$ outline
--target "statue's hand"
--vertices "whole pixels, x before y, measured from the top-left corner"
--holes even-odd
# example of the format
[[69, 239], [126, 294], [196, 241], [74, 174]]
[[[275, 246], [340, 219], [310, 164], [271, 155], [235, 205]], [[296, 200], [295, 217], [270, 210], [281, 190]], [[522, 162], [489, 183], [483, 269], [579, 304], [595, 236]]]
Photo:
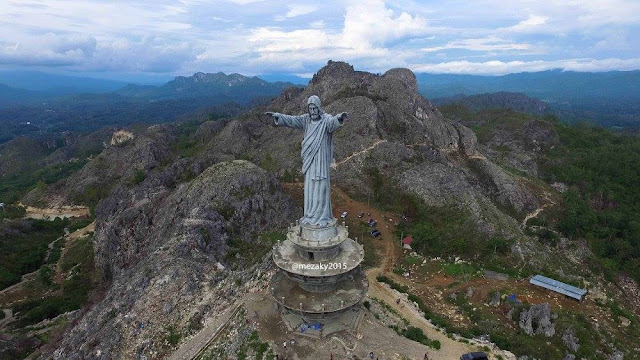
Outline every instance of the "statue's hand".
[[278, 114], [274, 112], [265, 112], [264, 114], [269, 116], [269, 117], [273, 119], [271, 123], [272, 125], [274, 120], [277, 125], [278, 119]]
[[341, 123], [342, 122], [348, 119], [348, 113], [344, 112], [338, 115], [338, 119]]

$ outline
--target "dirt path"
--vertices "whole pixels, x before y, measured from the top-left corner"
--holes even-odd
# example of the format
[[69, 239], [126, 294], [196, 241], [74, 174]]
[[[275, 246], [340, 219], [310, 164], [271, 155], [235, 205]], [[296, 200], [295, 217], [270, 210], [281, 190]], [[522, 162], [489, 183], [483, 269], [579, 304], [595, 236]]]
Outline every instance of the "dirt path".
[[[402, 251], [399, 245], [400, 241], [394, 233], [395, 227], [394, 223], [398, 220], [398, 215], [382, 211], [351, 199], [345, 192], [333, 186], [332, 191], [339, 212], [346, 211], [353, 216], [361, 212], [370, 213], [367, 217], [371, 217], [377, 220], [378, 224], [377, 228], [383, 235], [374, 241], [381, 246], [377, 250], [381, 258], [380, 265], [365, 271], [369, 282], [369, 297], [374, 297], [386, 303], [397, 311], [410, 322], [412, 326], [418, 327], [431, 339], [441, 341], [441, 350], [430, 349], [430, 359], [457, 359], [466, 352], [479, 351], [480, 344], [469, 344], [454, 340], [437, 330], [412, 304], [407, 304], [404, 300], [399, 304], [395, 303], [399, 296], [397, 292], [377, 281], [377, 275], [384, 275], [391, 278], [395, 281], [407, 285], [411, 285], [402, 277], [392, 272], [397, 263]], [[508, 354], [500, 352], [503, 357], [508, 358]]]
[[0, 327], [6, 323], [12, 321], [13, 317], [13, 311], [10, 309], [2, 309], [2, 310], [4, 313], [4, 317], [1, 321], [0, 319]]
[[178, 350], [171, 355], [168, 359], [171, 360], [190, 360], [196, 358], [200, 353], [200, 352], [208, 347], [226, 327], [228, 323], [242, 306], [242, 302], [239, 302], [229, 307], [227, 310], [199, 332], [187, 342], [181, 345]]
[[25, 218], [41, 219], [48, 220], [52, 220], [58, 217], [62, 218], [73, 217], [78, 217], [89, 216], [89, 208], [82, 206], [62, 206], [54, 208], [38, 208], [24, 205], [20, 203], [19, 205], [25, 207], [26, 213]]
[[[18, 289], [22, 286], [27, 282], [32, 280], [38, 275], [39, 269], [32, 272], [25, 274], [21, 275], [21, 281], [4, 289], [0, 290], [0, 294], [9, 293]], [[46, 264], [49, 260], [50, 255], [54, 244], [58, 241], [62, 241], [63, 237], [59, 237], [48, 244], [48, 247], [44, 262]]]
[[546, 206], [541, 206], [543, 207], [538, 208], [534, 211], [526, 215], [521, 224], [522, 227], [525, 228], [528, 220], [532, 218], [534, 218], [538, 216], [540, 212], [542, 212]]
[[[401, 251], [400, 247], [393, 245], [395, 236], [393, 232], [395, 228], [392, 221], [387, 220], [394, 218], [393, 214], [381, 211], [351, 199], [344, 191], [334, 186], [332, 189], [332, 193], [341, 211], [347, 211], [354, 218], [359, 212], [364, 212], [366, 217], [375, 219], [379, 224], [375, 227], [381, 232], [381, 236], [374, 241], [381, 245], [381, 250], [377, 252], [381, 254], [382, 262], [380, 266], [375, 269], [386, 272], [391, 272]], [[350, 233], [351, 237], [362, 235], [355, 233]], [[360, 220], [365, 221], [364, 217]], [[365, 237], [370, 234], [364, 234]]]
[[[44, 263], [47, 263], [55, 242], [60, 241], [65, 241], [60, 258], [55, 265], [55, 271], [54, 282], [61, 284], [62, 282], [62, 273], [60, 267], [60, 259], [62, 259], [66, 250], [71, 242], [95, 230], [95, 222], [93, 222], [85, 227], [77, 230], [72, 233], [68, 233], [65, 229], [65, 235], [49, 243]], [[20, 282], [4, 289], [0, 290], [0, 294], [10, 293], [14, 291], [19, 291], [22, 286], [36, 277], [39, 270], [38, 270], [22, 275]]]
[[477, 347], [450, 339], [444, 334], [440, 332], [430, 323], [411, 305], [407, 304], [403, 301], [399, 304], [396, 303], [397, 295], [393, 290], [376, 281], [375, 277], [369, 279], [369, 296], [384, 302], [393, 308], [405, 318], [409, 321], [412, 326], [420, 328], [429, 339], [440, 341], [442, 347], [438, 350], [432, 349], [429, 352], [433, 359], [458, 359], [462, 354], [473, 351], [478, 351]]
[[331, 164], [331, 167], [335, 169], [338, 166], [350, 160], [355, 157], [359, 156], [365, 153], [370, 151], [382, 143], [388, 142], [386, 141], [388, 140], [384, 140], [380, 139], [382, 140], [378, 140], [375, 142], [370, 146], [360, 151], [354, 153], [342, 160], [338, 162]]

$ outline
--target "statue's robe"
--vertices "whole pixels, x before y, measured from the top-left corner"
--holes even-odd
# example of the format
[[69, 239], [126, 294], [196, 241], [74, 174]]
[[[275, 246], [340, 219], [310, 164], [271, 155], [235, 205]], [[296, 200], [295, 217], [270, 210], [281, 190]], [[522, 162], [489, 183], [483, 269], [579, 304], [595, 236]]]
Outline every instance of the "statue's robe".
[[337, 117], [323, 112], [319, 120], [313, 121], [308, 114], [295, 116], [276, 113], [274, 120], [276, 125], [300, 129], [304, 130], [301, 153], [302, 161], [302, 172], [305, 176], [304, 185], [304, 215], [300, 223], [323, 227], [333, 221], [330, 193], [330, 167], [333, 157], [333, 148], [332, 133], [343, 124]]

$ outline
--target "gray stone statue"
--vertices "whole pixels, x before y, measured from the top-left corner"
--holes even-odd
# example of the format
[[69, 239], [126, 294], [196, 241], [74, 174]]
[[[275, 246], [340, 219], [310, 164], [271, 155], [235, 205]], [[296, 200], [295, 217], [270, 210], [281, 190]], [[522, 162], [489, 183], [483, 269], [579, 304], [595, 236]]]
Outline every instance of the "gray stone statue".
[[330, 166], [333, 159], [333, 146], [332, 135], [335, 130], [342, 126], [348, 115], [344, 112], [334, 116], [326, 113], [322, 110], [319, 96], [314, 95], [309, 97], [307, 104], [308, 110], [307, 114], [295, 116], [271, 112], [264, 113], [274, 118], [275, 126], [286, 126], [304, 130], [301, 153], [302, 161], [302, 172], [305, 176], [304, 185], [304, 215], [300, 223], [320, 227], [325, 227], [333, 221], [330, 192]]

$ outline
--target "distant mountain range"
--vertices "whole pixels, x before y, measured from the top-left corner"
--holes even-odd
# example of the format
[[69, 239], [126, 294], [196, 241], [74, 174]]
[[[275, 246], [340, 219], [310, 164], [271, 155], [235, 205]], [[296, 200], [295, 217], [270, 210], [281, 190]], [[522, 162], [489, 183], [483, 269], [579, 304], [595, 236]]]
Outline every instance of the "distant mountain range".
[[74, 76], [62, 75], [31, 71], [0, 71], [0, 108], [21, 105], [32, 105], [44, 102], [58, 101], [62, 98], [84, 94], [105, 94], [114, 93], [121, 96], [151, 100], [169, 100], [191, 98], [205, 98], [216, 97], [216, 103], [231, 101], [247, 104], [255, 98], [278, 95], [285, 87], [296, 86], [293, 82], [274, 81], [270, 82], [256, 77], [249, 77], [238, 74], [210, 73], [199, 72], [190, 77], [180, 76], [162, 85], [144, 85], [111, 80]]
[[126, 85], [126, 82], [88, 77], [54, 74], [35, 71], [0, 71], [0, 84], [4, 84], [11, 87], [46, 93], [50, 96], [53, 95], [65, 95], [83, 93], [102, 93], [114, 91]]
[[24, 89], [11, 87], [4, 84], [0, 84], [0, 106], [7, 104], [31, 104], [51, 98], [51, 94], [43, 92]]
[[424, 96], [431, 98], [452, 96], [460, 94], [469, 95], [502, 91], [519, 92], [542, 100], [549, 103], [562, 103], [567, 101], [584, 102], [596, 98], [619, 99], [640, 99], [640, 70], [632, 71], [618, 71], [595, 73], [552, 70], [551, 71], [511, 74], [500, 76], [461, 75], [441, 74], [417, 74], [419, 89]]
[[90, 132], [105, 126], [125, 126], [137, 123], [153, 124], [174, 121], [178, 116], [194, 112], [199, 109], [226, 104], [228, 109], [233, 109], [232, 113], [238, 113], [242, 107], [265, 101], [282, 93], [283, 89], [295, 85], [284, 82], [270, 83], [256, 77], [247, 77], [237, 74], [218, 73], [214, 74], [197, 73], [189, 77], [178, 77], [162, 86], [140, 85], [129, 84], [110, 92], [96, 93], [62, 94], [53, 92], [19, 89], [0, 84], [0, 144], [21, 135], [34, 136], [46, 136], [64, 131]]
[[199, 72], [189, 77], [178, 76], [173, 80], [161, 86], [145, 86], [130, 84], [120, 89], [116, 93], [124, 96], [154, 100], [196, 98], [216, 96], [241, 103], [249, 103], [253, 98], [278, 95], [283, 89], [295, 85], [288, 82], [280, 82], [270, 83], [257, 77], [247, 77], [236, 73], [228, 75], [221, 72], [215, 73], [205, 73]]
[[420, 91], [426, 98], [440, 98], [461, 95], [473, 95], [503, 91], [510, 92], [518, 92], [544, 101], [557, 113], [562, 120], [571, 122], [584, 120], [594, 122], [604, 126], [636, 127], [640, 125], [640, 71], [616, 71], [597, 73], [574, 72], [554, 70], [541, 72], [512, 74], [501, 76], [458, 75], [442, 74], [416, 74]]
[[493, 93], [473, 95], [468, 96], [464, 95], [458, 95], [450, 97], [438, 98], [430, 99], [434, 104], [438, 106], [448, 105], [453, 103], [463, 105], [469, 109], [475, 111], [498, 108], [505, 109], [510, 109], [514, 111], [535, 115], [543, 115], [552, 112], [547, 103], [535, 98], [529, 97], [521, 93], [501, 92]]
[[[603, 126], [635, 128], [640, 126], [640, 71], [617, 71], [598, 73], [554, 71], [549, 71], [492, 76], [437, 74], [416, 73], [420, 93], [430, 99], [437, 99], [504, 92], [519, 93], [544, 101], [554, 113], [566, 122], [589, 121]], [[162, 85], [127, 84], [119, 81], [22, 71], [10, 72], [0, 72], [0, 109], [19, 105], [30, 106], [47, 106], [50, 110], [59, 102], [85, 102], [88, 93], [116, 96], [133, 101], [174, 101], [193, 99], [192, 105], [204, 106], [233, 102], [245, 105], [251, 102], [280, 94], [285, 87], [309, 83], [306, 79], [295, 76], [278, 74], [249, 77], [238, 74], [210, 73], [199, 72], [190, 77], [180, 76]], [[496, 99], [486, 98], [482, 101], [486, 104]], [[277, 79], [286, 79], [291, 81], [283, 82]], [[88, 96], [89, 102], [95, 97]]]

